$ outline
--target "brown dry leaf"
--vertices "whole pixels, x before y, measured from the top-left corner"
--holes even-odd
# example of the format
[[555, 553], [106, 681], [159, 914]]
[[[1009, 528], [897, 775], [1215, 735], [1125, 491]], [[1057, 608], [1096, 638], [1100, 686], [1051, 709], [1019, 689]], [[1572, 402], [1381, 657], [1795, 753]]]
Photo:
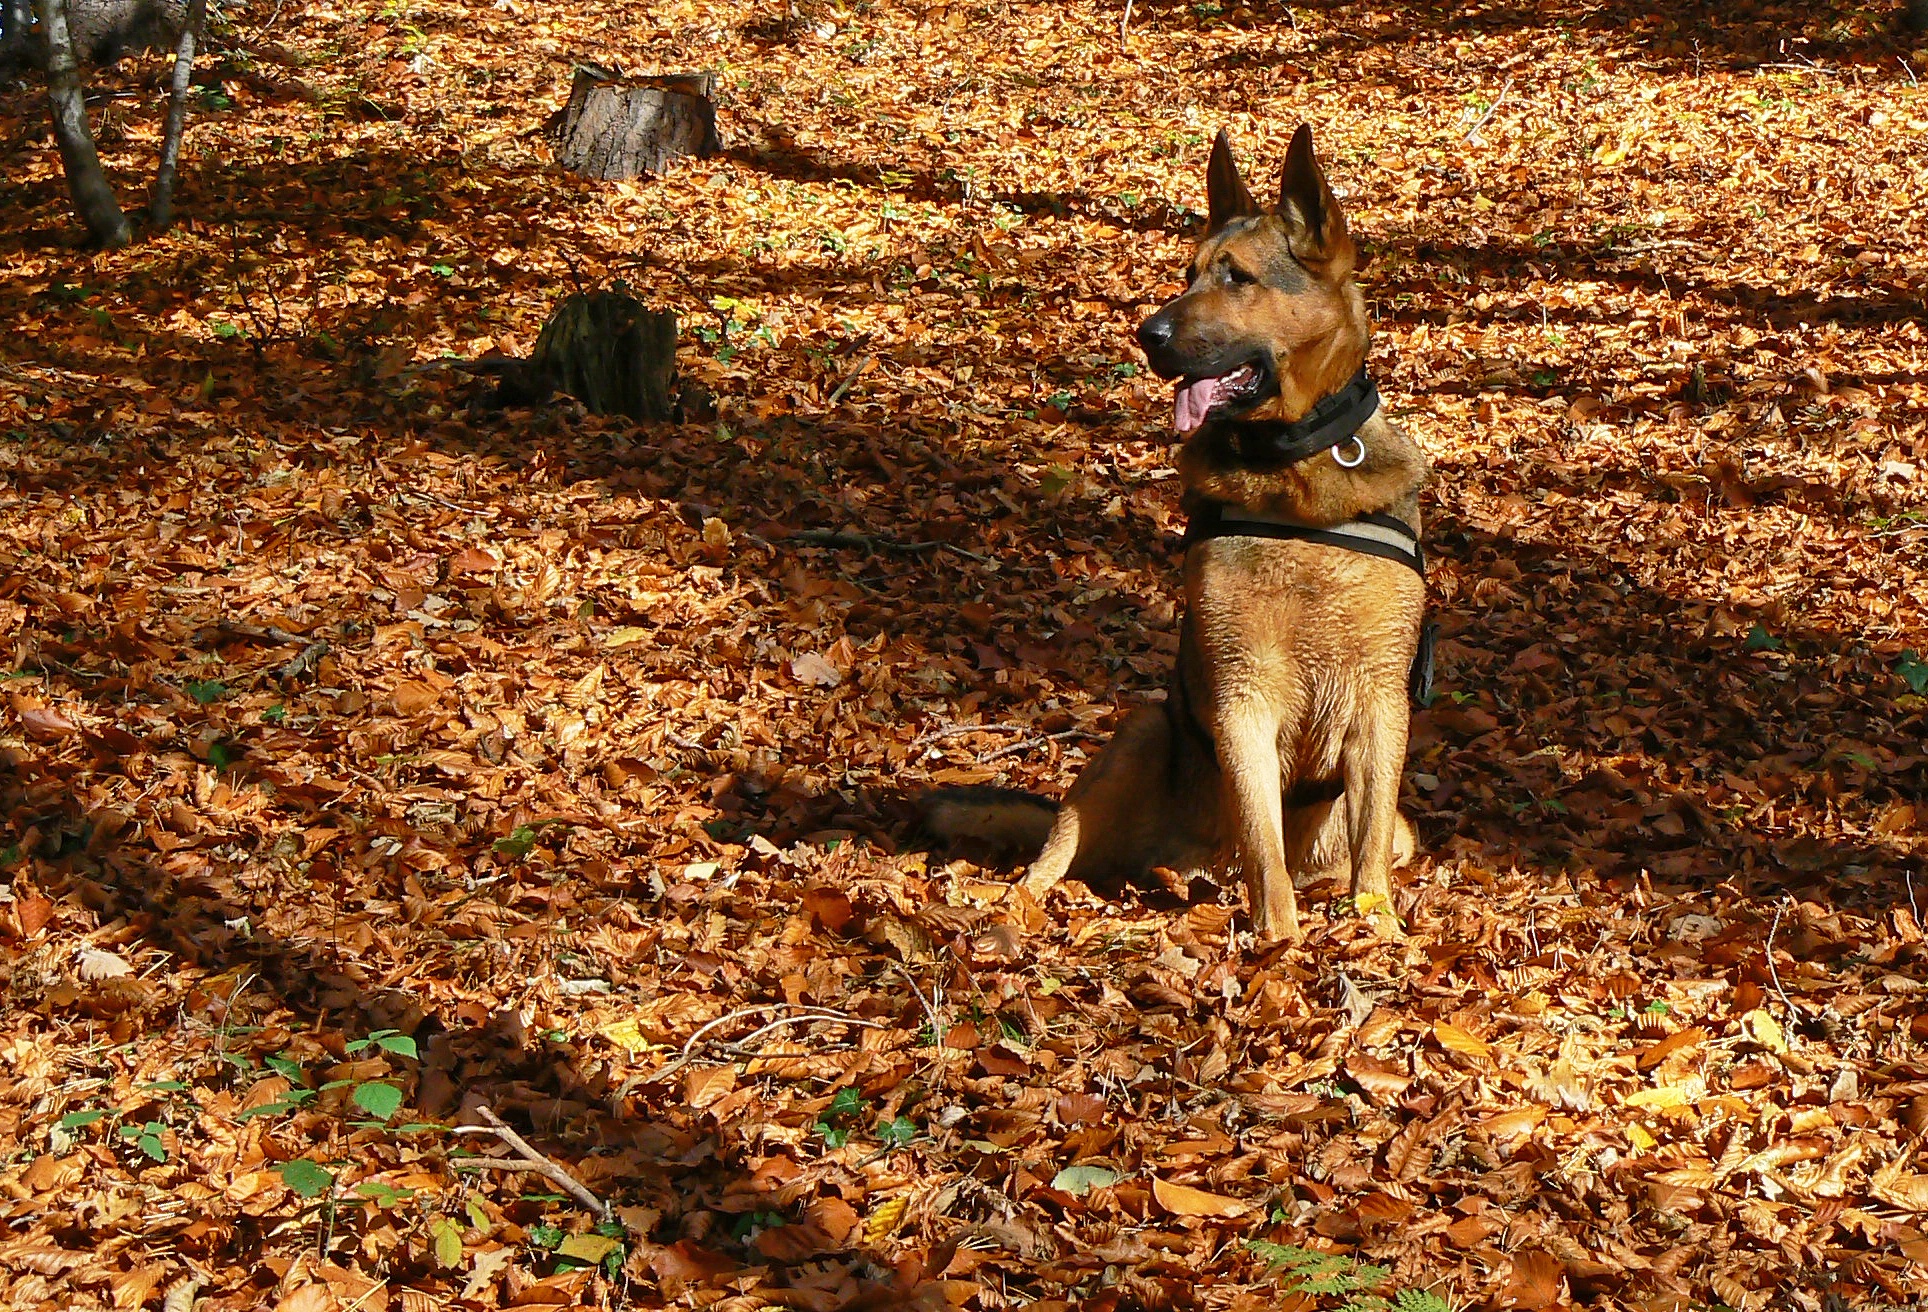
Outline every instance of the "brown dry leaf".
[[1251, 1204], [1241, 1200], [1211, 1193], [1188, 1186], [1167, 1182], [1153, 1175], [1152, 1180], [1152, 1196], [1162, 1208], [1175, 1215], [1194, 1217], [1215, 1217], [1228, 1218], [1240, 1216], [1250, 1210]]
[[282, 1297], [275, 1305], [274, 1312], [340, 1312], [341, 1304], [335, 1295], [325, 1283], [316, 1282], [301, 1286]]
[[441, 691], [432, 684], [417, 680], [406, 680], [397, 684], [392, 695], [392, 701], [395, 712], [404, 717], [419, 715], [435, 707], [441, 700]]
[[44, 896], [34, 895], [20, 900], [15, 905], [14, 912], [21, 934], [30, 938], [36, 935], [47, 925], [53, 914], [54, 903]]
[[166, 1263], [156, 1262], [116, 1274], [109, 1282], [110, 1293], [115, 1307], [123, 1309], [139, 1308], [146, 1302], [166, 1273]]
[[1642, 1071], [1651, 1070], [1673, 1055], [1690, 1050], [1710, 1037], [1706, 1031], [1698, 1027], [1690, 1027], [1678, 1031], [1654, 1044], [1637, 1055], [1636, 1068]]
[[1491, 1061], [1492, 1048], [1483, 1040], [1460, 1028], [1442, 1021], [1434, 1024], [1432, 1032], [1434, 1037], [1445, 1049], [1486, 1061]]
[[1524, 1312], [1553, 1308], [1561, 1302], [1564, 1271], [1562, 1264], [1550, 1254], [1542, 1250], [1526, 1249], [1512, 1255], [1510, 1278], [1501, 1296], [1502, 1306], [1520, 1309]]
[[118, 954], [91, 947], [84, 947], [76, 955], [76, 974], [84, 981], [101, 981], [131, 976], [135, 973], [133, 966]]

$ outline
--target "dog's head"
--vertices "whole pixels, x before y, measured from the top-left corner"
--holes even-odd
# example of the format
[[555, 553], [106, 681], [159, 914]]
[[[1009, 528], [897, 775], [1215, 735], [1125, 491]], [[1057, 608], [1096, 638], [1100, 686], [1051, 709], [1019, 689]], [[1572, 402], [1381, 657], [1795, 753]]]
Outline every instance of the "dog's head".
[[1211, 418], [1271, 418], [1294, 422], [1349, 380], [1365, 357], [1367, 325], [1363, 301], [1352, 280], [1357, 254], [1340, 208], [1315, 157], [1310, 129], [1302, 124], [1293, 137], [1283, 171], [1278, 206], [1269, 210], [1256, 203], [1240, 176], [1226, 132], [1218, 132], [1208, 169], [1209, 227], [1192, 260], [1187, 290], [1140, 325], [1137, 336], [1153, 371], [1176, 384], [1176, 427], [1187, 437]]

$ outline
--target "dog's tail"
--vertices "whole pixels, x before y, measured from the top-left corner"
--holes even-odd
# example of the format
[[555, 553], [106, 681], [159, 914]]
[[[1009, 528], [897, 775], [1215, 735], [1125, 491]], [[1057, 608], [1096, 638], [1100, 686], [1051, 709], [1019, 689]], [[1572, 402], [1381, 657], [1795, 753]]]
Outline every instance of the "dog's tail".
[[921, 826], [930, 837], [940, 841], [975, 840], [1029, 859], [1037, 855], [1043, 848], [1057, 814], [1057, 805], [1049, 799], [1017, 790], [980, 786], [941, 789], [928, 795], [920, 803]]

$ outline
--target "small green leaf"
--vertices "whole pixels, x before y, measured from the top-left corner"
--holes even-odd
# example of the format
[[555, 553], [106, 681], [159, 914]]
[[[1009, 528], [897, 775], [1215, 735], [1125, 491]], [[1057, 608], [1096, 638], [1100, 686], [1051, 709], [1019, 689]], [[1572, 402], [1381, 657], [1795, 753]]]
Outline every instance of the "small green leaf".
[[354, 1103], [371, 1115], [385, 1121], [396, 1113], [402, 1105], [403, 1097], [401, 1090], [392, 1085], [380, 1082], [366, 1082], [356, 1086], [352, 1096]]
[[879, 1140], [888, 1147], [899, 1148], [906, 1146], [916, 1137], [917, 1129], [915, 1123], [908, 1118], [900, 1115], [890, 1121], [881, 1123], [877, 1131]]
[[107, 1111], [99, 1109], [74, 1112], [64, 1115], [57, 1123], [60, 1129], [71, 1129], [83, 1127], [94, 1123], [107, 1115]]
[[304, 1079], [302, 1068], [299, 1063], [283, 1055], [275, 1055], [264, 1058], [264, 1065], [294, 1084], [301, 1084]]
[[182, 1091], [189, 1087], [184, 1081], [170, 1079], [145, 1083], [137, 1086], [140, 1090], [151, 1091]]
[[283, 1183], [300, 1197], [307, 1198], [318, 1197], [332, 1188], [336, 1178], [333, 1173], [310, 1159], [300, 1158], [281, 1163], [279, 1170]]
[[1760, 623], [1755, 623], [1751, 628], [1744, 642], [1744, 649], [1750, 651], [1779, 651], [1785, 646], [1784, 642], [1770, 634]]
[[833, 1097], [824, 1115], [827, 1119], [858, 1114], [863, 1109], [864, 1100], [860, 1091], [854, 1087], [846, 1087], [838, 1091]]
[[288, 712], [285, 705], [277, 703], [261, 711], [261, 719], [268, 724], [279, 726], [285, 722]]
[[1093, 1189], [1111, 1186], [1122, 1178], [1121, 1173], [1109, 1168], [1093, 1165], [1074, 1165], [1060, 1170], [1054, 1177], [1051, 1183], [1053, 1189], [1081, 1198], [1087, 1196]]
[[190, 680], [183, 686], [192, 699], [202, 705], [208, 705], [220, 699], [228, 691], [225, 684], [217, 680]]
[[533, 826], [521, 824], [516, 826], [510, 835], [494, 842], [493, 850], [498, 853], [516, 858], [525, 857], [537, 842], [538, 832]]
[[438, 1217], [431, 1224], [435, 1256], [440, 1266], [452, 1268], [460, 1264], [463, 1256], [463, 1245], [460, 1227], [452, 1218]]
[[528, 1235], [531, 1243], [540, 1248], [553, 1249], [563, 1242], [567, 1235], [560, 1228], [549, 1224], [539, 1224], [529, 1228]]
[[467, 1201], [466, 1213], [472, 1225], [479, 1230], [487, 1230], [491, 1223], [484, 1201], [479, 1193], [471, 1193]]
[[136, 1138], [136, 1145], [143, 1153], [156, 1162], [165, 1163], [168, 1159], [168, 1153], [159, 1130], [151, 1124]]
[[226, 741], [217, 741], [208, 745], [207, 752], [207, 761], [216, 769], [227, 769], [243, 758], [244, 750]]
[[417, 1059], [419, 1055], [415, 1038], [397, 1033], [381, 1036], [377, 1041], [380, 1047], [386, 1051], [412, 1059]]
[[1928, 662], [1918, 658], [1913, 650], [1904, 650], [1896, 664], [1896, 672], [1916, 695], [1928, 695]]

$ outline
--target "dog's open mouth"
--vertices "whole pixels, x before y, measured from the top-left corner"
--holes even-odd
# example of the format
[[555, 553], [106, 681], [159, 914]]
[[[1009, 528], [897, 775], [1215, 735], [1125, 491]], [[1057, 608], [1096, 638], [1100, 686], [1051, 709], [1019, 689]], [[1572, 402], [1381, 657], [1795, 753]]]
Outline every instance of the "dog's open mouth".
[[1181, 436], [1189, 436], [1203, 426], [1212, 413], [1245, 408], [1260, 399], [1265, 387], [1267, 375], [1258, 362], [1247, 362], [1218, 377], [1181, 379], [1175, 387], [1175, 427]]

